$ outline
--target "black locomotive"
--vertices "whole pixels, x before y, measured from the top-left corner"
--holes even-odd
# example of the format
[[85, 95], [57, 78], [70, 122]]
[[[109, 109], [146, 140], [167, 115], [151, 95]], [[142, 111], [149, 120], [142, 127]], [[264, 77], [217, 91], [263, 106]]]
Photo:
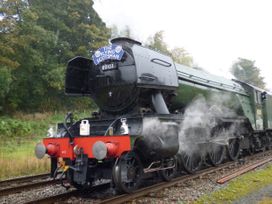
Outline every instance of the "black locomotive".
[[51, 137], [43, 139], [43, 142], [36, 147], [36, 154], [40, 159], [46, 152], [51, 158], [52, 164], [51, 169], [52, 175], [59, 169], [57, 163], [61, 166], [71, 184], [78, 188], [83, 189], [90, 187], [99, 179], [109, 179], [117, 190], [125, 192], [130, 192], [138, 188], [144, 178], [151, 176], [158, 175], [165, 180], [170, 180], [174, 175], [182, 170], [192, 173], [199, 169], [203, 164], [216, 165], [222, 163], [227, 155], [230, 160], [236, 160], [242, 152], [252, 153], [271, 148], [272, 142], [272, 96], [265, 91], [240, 81], [221, 78], [205, 72], [174, 63], [170, 57], [144, 47], [137, 41], [126, 38], [117, 38], [112, 40], [110, 45], [101, 48], [96, 51], [91, 59], [80, 57], [76, 57], [70, 60], [67, 67], [65, 85], [65, 94], [79, 96], [90, 96], [99, 107], [99, 111], [93, 113], [92, 117], [73, 122], [69, 113], [63, 124], [59, 124], [58, 132]]

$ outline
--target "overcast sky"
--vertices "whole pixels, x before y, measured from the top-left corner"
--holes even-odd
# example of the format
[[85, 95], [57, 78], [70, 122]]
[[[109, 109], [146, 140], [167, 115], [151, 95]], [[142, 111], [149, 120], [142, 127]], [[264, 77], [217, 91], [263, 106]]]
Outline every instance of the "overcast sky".
[[136, 39], [143, 42], [157, 31], [164, 30], [165, 41], [172, 47], [183, 47], [192, 55], [195, 63], [212, 73], [230, 78], [229, 70], [233, 62], [239, 57], [245, 58], [256, 61], [256, 66], [260, 68], [268, 88], [272, 91], [272, 5], [272, 1], [268, 0], [175, 0], [95, 0], [94, 8], [108, 26], [117, 25], [118, 29], [123, 29], [127, 24], [132, 30], [133, 34]]

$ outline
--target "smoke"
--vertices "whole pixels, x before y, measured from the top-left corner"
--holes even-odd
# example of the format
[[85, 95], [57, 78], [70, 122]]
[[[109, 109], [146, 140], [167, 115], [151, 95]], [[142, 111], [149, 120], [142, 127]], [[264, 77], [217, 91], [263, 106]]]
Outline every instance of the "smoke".
[[[169, 121], [163, 121], [156, 117], [152, 117], [150, 118], [144, 118], [143, 123], [142, 135], [145, 137], [146, 141], [151, 144], [152, 143], [154, 147], [160, 147], [171, 148], [171, 141], [175, 141], [175, 139], [178, 139], [178, 134], [177, 125], [175, 122]], [[170, 141], [170, 144], [168, 144], [168, 141]]]
[[211, 143], [221, 145], [228, 145], [228, 140], [234, 137], [234, 133], [236, 128], [234, 124], [227, 128], [219, 128], [220, 122], [219, 118], [226, 117], [236, 117], [235, 106], [230, 109], [229, 105], [232, 99], [231, 95], [212, 95], [206, 99], [206, 98], [201, 95], [197, 97], [187, 106], [184, 112], [183, 118], [184, 118], [180, 124], [179, 135], [179, 153], [185, 152], [191, 154], [194, 152], [200, 152], [203, 156], [206, 155], [210, 148], [210, 146], [206, 144]]
[[206, 142], [208, 138], [207, 138], [210, 133], [211, 128], [215, 126], [215, 122], [211, 116], [209, 109], [206, 102], [205, 98], [201, 96], [200, 98], [200, 96], [195, 100], [186, 108], [183, 116], [184, 118], [181, 123], [180, 125], [179, 134], [179, 151], [180, 153], [185, 152], [190, 153], [195, 152], [199, 149], [197, 144], [200, 143], [204, 143]]
[[173, 134], [173, 128], [170, 127], [172, 126], [176, 126], [176, 123], [169, 121], [162, 121], [157, 117], [151, 117], [149, 118], [144, 118], [143, 123], [143, 127], [142, 134], [146, 136], [151, 137], [150, 139], [152, 140], [152, 136], [155, 134], [167, 135], [170, 134], [170, 135]]
[[[236, 117], [236, 109], [239, 108], [230, 105], [233, 100], [233, 96], [229, 95], [212, 95], [206, 99], [203, 95], [199, 95], [186, 107], [184, 113], [176, 116], [183, 119], [172, 122], [170, 122], [161, 118], [155, 117], [144, 118], [142, 131], [141, 135], [143, 135], [146, 142], [151, 145], [151, 149], [163, 152], [164, 149], [169, 155], [176, 149], [182, 155], [185, 151], [189, 156], [196, 152], [199, 153], [204, 157], [212, 147], [208, 144], [228, 145], [229, 139], [233, 138], [237, 127], [235, 125], [231, 125], [228, 127], [217, 128], [220, 126], [220, 118], [227, 117]], [[177, 145], [177, 139], [179, 142]]]

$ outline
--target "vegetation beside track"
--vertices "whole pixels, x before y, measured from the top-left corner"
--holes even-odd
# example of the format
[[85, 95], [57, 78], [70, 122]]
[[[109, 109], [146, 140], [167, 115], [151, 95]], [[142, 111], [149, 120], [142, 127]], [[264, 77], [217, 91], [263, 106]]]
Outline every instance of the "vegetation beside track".
[[269, 185], [272, 184], [272, 165], [269, 165], [269, 166], [263, 169], [253, 171], [245, 174], [229, 182], [227, 185], [220, 189], [214, 192], [205, 195], [199, 198], [195, 203], [196, 204], [209, 203], [233, 203], [233, 201], [237, 200], [264, 187]]
[[266, 198], [262, 198], [264, 199], [262, 200], [257, 204], [271, 204], [272, 203], [272, 199], [269, 197], [265, 197]]
[[[41, 160], [36, 159], [34, 152], [35, 145], [40, 142], [42, 138], [46, 136], [49, 125], [54, 125], [58, 122], [62, 122], [65, 116], [65, 113], [46, 113], [24, 114], [18, 113], [11, 117], [0, 117], [0, 180], [18, 176], [28, 175], [48, 172], [50, 166], [49, 159], [45, 158]], [[90, 115], [89, 111], [74, 114], [76, 118], [81, 118]]]

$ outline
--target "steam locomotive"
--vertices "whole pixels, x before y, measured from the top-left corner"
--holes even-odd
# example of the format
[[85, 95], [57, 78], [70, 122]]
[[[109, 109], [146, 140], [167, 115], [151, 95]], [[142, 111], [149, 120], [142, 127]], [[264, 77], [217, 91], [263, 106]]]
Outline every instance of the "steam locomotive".
[[151, 176], [158, 176], [167, 181], [180, 172], [184, 170], [192, 174], [204, 165], [218, 165], [226, 159], [236, 160], [241, 153], [252, 153], [272, 148], [272, 95], [263, 90], [238, 80], [230, 80], [175, 63], [170, 57], [142, 46], [140, 42], [126, 38], [111, 39], [111, 44], [97, 50], [91, 58], [75, 57], [68, 62], [65, 83], [65, 94], [70, 95], [91, 97], [99, 108], [99, 112], [93, 112], [91, 117], [73, 121], [72, 113], [68, 113], [63, 123], [58, 124], [57, 132], [43, 139], [42, 143], [37, 144], [35, 151], [37, 157], [42, 158], [46, 153], [51, 159], [51, 175], [53, 176], [61, 170], [71, 184], [79, 189], [87, 189], [94, 185], [96, 181], [102, 179], [111, 181], [113, 187], [117, 190], [123, 192], [131, 192], [138, 188], [143, 180]]

